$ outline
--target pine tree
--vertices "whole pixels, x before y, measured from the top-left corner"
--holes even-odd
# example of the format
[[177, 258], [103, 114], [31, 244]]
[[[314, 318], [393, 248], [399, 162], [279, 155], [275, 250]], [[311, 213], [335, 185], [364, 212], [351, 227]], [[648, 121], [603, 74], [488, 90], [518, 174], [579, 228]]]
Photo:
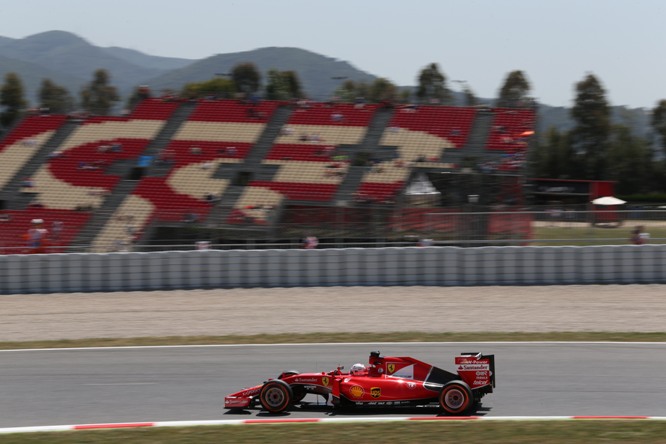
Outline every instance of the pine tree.
[[62, 114], [68, 113], [74, 110], [74, 100], [67, 89], [58, 85], [57, 85], [48, 79], [43, 79], [39, 92], [40, 108], [47, 108], [51, 113]]
[[92, 114], [105, 116], [110, 114], [114, 106], [120, 99], [115, 87], [109, 85], [109, 75], [106, 70], [100, 69], [95, 71], [93, 81], [81, 91], [81, 105], [83, 109]]
[[418, 77], [418, 85], [416, 95], [421, 103], [429, 103], [450, 104], [452, 100], [451, 91], [447, 88], [446, 77], [440, 70], [436, 63], [432, 63], [422, 69]]
[[666, 153], [666, 100], [660, 100], [655, 108], [652, 110], [651, 125], [658, 139], [658, 146]]
[[610, 116], [610, 108], [605, 96], [605, 91], [597, 78], [593, 74], [589, 74], [576, 85], [577, 94], [574, 107], [570, 110], [572, 117], [576, 123], [570, 134], [572, 148], [582, 161], [584, 168], [582, 179], [599, 180], [605, 178], [607, 162], [606, 158], [611, 131]]
[[246, 96], [246, 97], [259, 91], [261, 80], [261, 76], [255, 65], [251, 63], [243, 63], [235, 66], [232, 70], [231, 77], [236, 87], [237, 92], [241, 93]]
[[11, 72], [6, 74], [5, 79], [5, 83], [0, 90], [0, 106], [4, 107], [4, 111], [0, 113], [0, 125], [7, 128], [19, 119], [22, 112], [27, 107], [27, 102], [24, 97], [24, 89], [22, 81], [16, 73]]
[[529, 95], [531, 87], [523, 72], [518, 70], [509, 73], [504, 83], [499, 92], [497, 104], [498, 107], [524, 107], [530, 105], [532, 101]]

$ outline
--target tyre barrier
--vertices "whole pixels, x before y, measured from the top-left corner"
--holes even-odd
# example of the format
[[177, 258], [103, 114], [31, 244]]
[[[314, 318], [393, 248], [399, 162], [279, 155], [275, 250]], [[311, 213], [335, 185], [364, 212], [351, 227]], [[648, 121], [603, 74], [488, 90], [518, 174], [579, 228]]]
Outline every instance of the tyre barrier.
[[403, 247], [300, 250], [211, 250], [114, 253], [90, 253], [15, 255], [0, 255], [0, 294], [137, 291], [233, 288], [309, 287], [336, 286], [455, 286], [534, 285], [625, 284], [666, 284], [666, 244], [613, 246], [479, 247]]

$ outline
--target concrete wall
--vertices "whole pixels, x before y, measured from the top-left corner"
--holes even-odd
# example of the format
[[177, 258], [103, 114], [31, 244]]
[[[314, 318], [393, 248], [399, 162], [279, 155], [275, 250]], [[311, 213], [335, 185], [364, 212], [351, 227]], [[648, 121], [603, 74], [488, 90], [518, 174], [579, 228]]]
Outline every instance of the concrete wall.
[[205, 250], [140, 253], [19, 255], [0, 256], [0, 294], [222, 288], [330, 286], [388, 286], [411, 285], [447, 286], [666, 283], [666, 245], [621, 246], [557, 247], [494, 247], [464, 248], [450, 247], [298, 250]]

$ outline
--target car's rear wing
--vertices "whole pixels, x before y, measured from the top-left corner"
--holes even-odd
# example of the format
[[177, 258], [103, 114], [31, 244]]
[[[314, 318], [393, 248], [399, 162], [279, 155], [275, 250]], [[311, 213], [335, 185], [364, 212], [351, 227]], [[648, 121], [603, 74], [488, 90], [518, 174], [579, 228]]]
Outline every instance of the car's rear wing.
[[494, 355], [485, 355], [475, 352], [464, 352], [455, 358], [456, 369], [460, 377], [473, 389], [484, 387], [490, 387], [494, 388], [496, 383], [495, 364]]

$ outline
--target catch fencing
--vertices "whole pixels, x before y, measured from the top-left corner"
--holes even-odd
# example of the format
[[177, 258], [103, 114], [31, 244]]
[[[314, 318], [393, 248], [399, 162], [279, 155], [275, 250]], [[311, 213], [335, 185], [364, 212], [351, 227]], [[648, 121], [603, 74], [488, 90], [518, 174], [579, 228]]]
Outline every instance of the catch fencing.
[[463, 286], [604, 284], [647, 284], [666, 283], [666, 245], [625, 245], [617, 246], [478, 247], [474, 248], [446, 247], [362, 248], [308, 250], [206, 250], [88, 254], [84, 253], [0, 256], [0, 294], [72, 292], [104, 292], [150, 290], [330, 286]]

